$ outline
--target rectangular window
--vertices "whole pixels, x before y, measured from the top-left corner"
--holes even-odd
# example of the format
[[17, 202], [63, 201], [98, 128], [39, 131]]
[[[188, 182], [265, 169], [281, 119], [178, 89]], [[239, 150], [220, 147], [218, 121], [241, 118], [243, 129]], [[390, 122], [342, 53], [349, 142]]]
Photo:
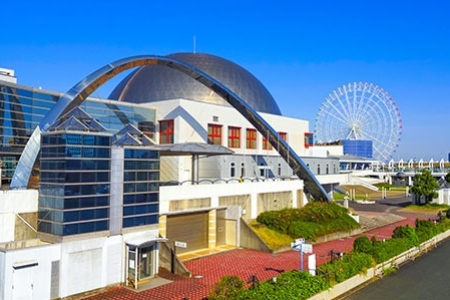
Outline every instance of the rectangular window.
[[162, 144], [173, 144], [174, 140], [174, 121], [173, 119], [171, 120], [167, 120], [159, 121], [160, 129], [160, 139], [159, 143]]
[[272, 150], [272, 146], [265, 137], [263, 137], [262, 142], [262, 149], [265, 150]]
[[221, 145], [222, 143], [222, 125], [210, 124], [208, 124], [208, 144]]
[[279, 136], [282, 137], [280, 138], [287, 142], [287, 133], [285, 132], [279, 132]]
[[240, 142], [241, 132], [241, 128], [237, 127], [228, 127], [228, 147], [233, 148], [240, 148]]
[[246, 132], [246, 148], [249, 149], [256, 149], [256, 130], [254, 129], [247, 129]]
[[314, 145], [313, 133], [309, 132], [305, 132], [304, 137], [305, 135], [305, 148], [308, 148]]

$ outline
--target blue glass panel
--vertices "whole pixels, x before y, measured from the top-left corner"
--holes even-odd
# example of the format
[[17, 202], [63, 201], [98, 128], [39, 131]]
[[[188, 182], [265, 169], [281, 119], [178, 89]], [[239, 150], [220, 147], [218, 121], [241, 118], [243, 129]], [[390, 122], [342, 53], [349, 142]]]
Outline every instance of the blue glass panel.
[[109, 198], [107, 197], [98, 197], [96, 198], [97, 206], [105, 206], [109, 205], [109, 200], [108, 202]]
[[130, 195], [124, 195], [123, 198], [123, 203], [126, 204], [131, 204], [135, 203], [135, 198], [137, 195], [132, 194]]
[[87, 222], [85, 223], [79, 223], [79, 227], [78, 231], [79, 233], [83, 233], [94, 232], [95, 230], [95, 222]]
[[82, 208], [95, 207], [96, 205], [96, 198], [91, 197], [87, 197], [85, 198], [81, 198], [80, 201], [80, 207]]
[[64, 225], [63, 231], [63, 235], [70, 235], [77, 234], [79, 233], [78, 228], [78, 224], [66, 224], [68, 225]]
[[96, 209], [95, 212], [95, 218], [97, 219], [101, 219], [108, 218], [108, 216], [109, 210], [106, 208], [102, 209]]
[[80, 206], [80, 199], [78, 198], [71, 199], [69, 198], [64, 200], [64, 208], [67, 209], [79, 208]]
[[95, 218], [95, 210], [91, 209], [87, 209], [89, 210], [82, 210], [78, 212], [80, 213], [79, 220], [91, 220]]
[[79, 220], [79, 211], [67, 211], [67, 209], [64, 213], [64, 222], [74, 222]]

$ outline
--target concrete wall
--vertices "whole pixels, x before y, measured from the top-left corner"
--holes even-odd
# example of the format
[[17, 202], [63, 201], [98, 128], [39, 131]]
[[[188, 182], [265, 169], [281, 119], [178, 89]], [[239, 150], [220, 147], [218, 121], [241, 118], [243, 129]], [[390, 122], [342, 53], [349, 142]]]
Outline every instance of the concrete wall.
[[0, 299], [50, 299], [59, 295], [52, 294], [52, 263], [60, 261], [60, 245], [46, 245], [14, 250], [9, 251], [7, 250], [0, 251], [0, 276], [1, 282], [0, 295]]
[[5, 191], [0, 191], [0, 243], [14, 241], [16, 236], [19, 238], [28, 237], [30, 233], [31, 228], [22, 221], [17, 215], [23, 215], [25, 220], [31, 221], [31, 225], [35, 224], [36, 217], [31, 214], [36, 214], [38, 207], [38, 190], [7, 190]]
[[[245, 217], [254, 220], [264, 207], [268, 209], [281, 209], [285, 207], [297, 207], [298, 203], [297, 199], [298, 191], [303, 191], [303, 181], [299, 180], [287, 180], [285, 181], [271, 181], [257, 182], [205, 184], [195, 185], [165, 186], [160, 187], [160, 214], [164, 214], [199, 209], [199, 205], [196, 201], [197, 198], [205, 205], [204, 199], [210, 199], [210, 208], [214, 208], [226, 205], [231, 202], [238, 201], [232, 205], [238, 205], [245, 210]], [[274, 199], [278, 201], [273, 206]], [[202, 205], [201, 208], [207, 208]], [[192, 198], [194, 194], [196, 198]]]

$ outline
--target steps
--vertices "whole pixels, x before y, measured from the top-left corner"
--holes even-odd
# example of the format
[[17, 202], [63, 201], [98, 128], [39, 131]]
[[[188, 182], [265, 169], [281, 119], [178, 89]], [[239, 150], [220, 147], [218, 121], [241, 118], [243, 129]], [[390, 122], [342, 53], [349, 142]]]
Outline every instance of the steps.
[[360, 224], [363, 231], [371, 230], [372, 229], [381, 227], [395, 223], [404, 220], [405, 218], [394, 214], [388, 213], [382, 213], [384, 214], [379, 214], [375, 215], [371, 214], [360, 214], [359, 217]]

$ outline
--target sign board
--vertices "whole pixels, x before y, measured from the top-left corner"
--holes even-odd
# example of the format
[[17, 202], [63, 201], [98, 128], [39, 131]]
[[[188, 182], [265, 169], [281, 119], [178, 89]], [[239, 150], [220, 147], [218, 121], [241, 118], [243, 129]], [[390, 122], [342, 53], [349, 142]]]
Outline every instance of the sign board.
[[311, 244], [305, 244], [297, 243], [293, 242], [295, 243], [291, 243], [291, 248], [296, 251], [302, 251], [302, 253], [312, 253], [313, 251], [313, 245]]
[[312, 253], [313, 251], [313, 245], [311, 244], [302, 244], [302, 245], [301, 249], [303, 253]]
[[300, 251], [301, 244], [300, 243], [296, 243], [295, 242], [291, 243], [291, 248], [296, 251]]
[[178, 241], [175, 241], [174, 244], [176, 247], [185, 248], [187, 248], [187, 243]]

